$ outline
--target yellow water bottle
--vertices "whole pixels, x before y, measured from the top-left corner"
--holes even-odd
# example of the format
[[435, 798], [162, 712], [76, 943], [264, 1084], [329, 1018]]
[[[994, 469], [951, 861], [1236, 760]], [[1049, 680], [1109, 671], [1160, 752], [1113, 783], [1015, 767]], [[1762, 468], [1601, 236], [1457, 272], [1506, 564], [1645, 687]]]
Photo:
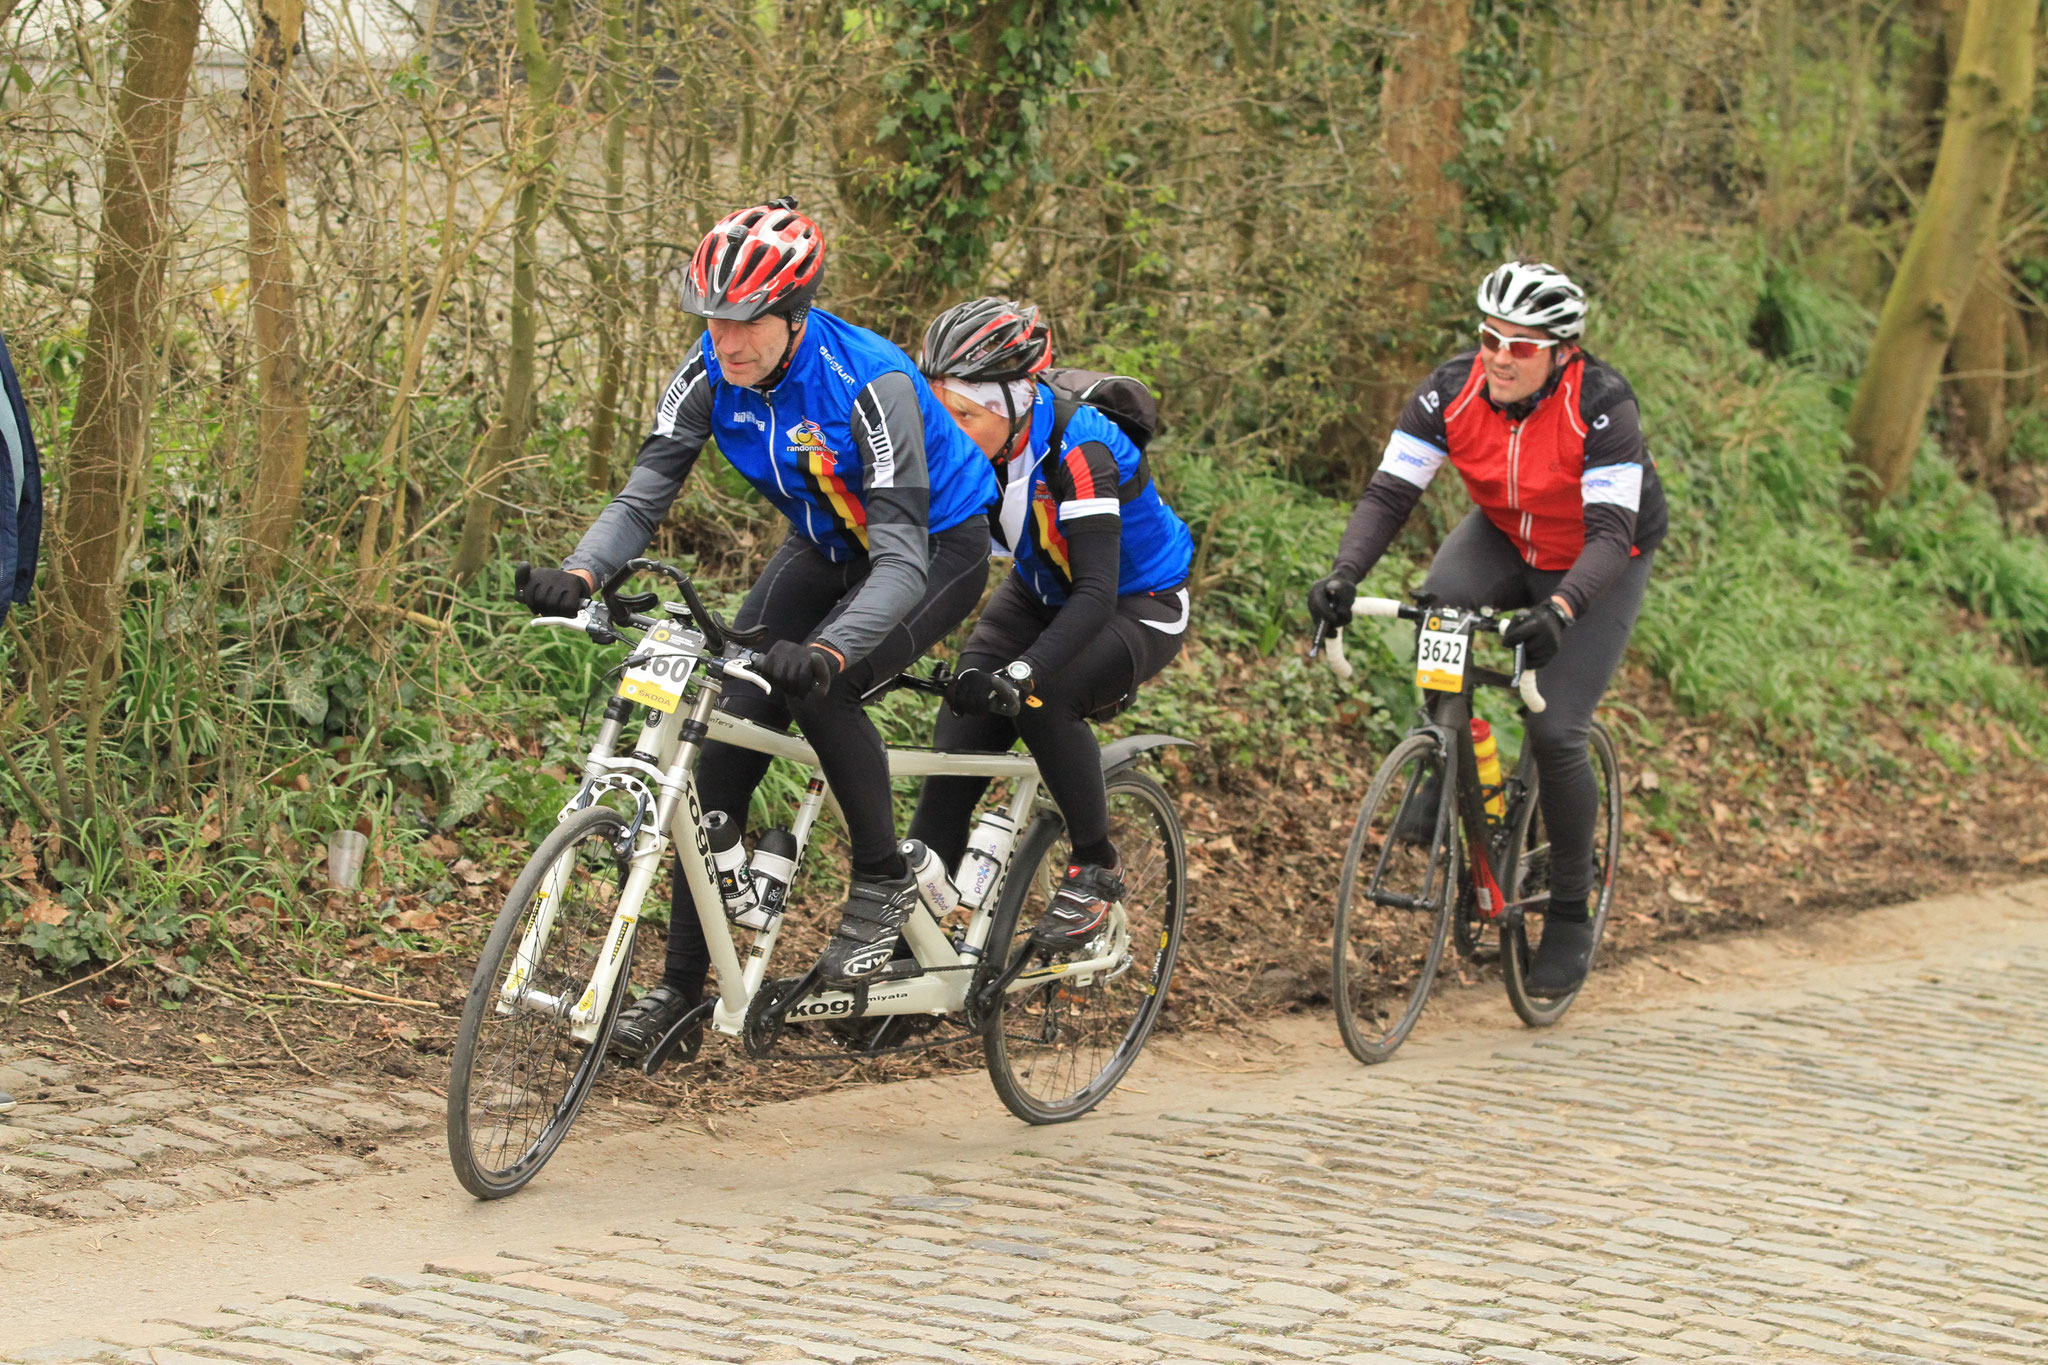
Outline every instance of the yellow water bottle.
[[1506, 806], [1497, 744], [1487, 720], [1475, 717], [1470, 720], [1478, 779], [1483, 789], [1491, 793], [1484, 804], [1488, 814], [1497, 820], [1505, 818]]

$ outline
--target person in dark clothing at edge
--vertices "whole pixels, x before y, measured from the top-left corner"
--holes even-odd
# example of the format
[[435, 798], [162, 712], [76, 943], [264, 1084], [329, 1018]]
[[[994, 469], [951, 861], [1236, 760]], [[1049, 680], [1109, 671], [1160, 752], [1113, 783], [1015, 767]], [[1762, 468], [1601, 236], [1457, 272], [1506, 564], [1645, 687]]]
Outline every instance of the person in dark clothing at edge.
[[[4, 622], [13, 607], [29, 601], [38, 561], [42, 515], [42, 492], [38, 454], [29, 420], [29, 413], [4, 337], [0, 335], [0, 622]], [[10, 1094], [0, 1090], [0, 1113], [13, 1109], [16, 1102]]]
[[[557, 570], [533, 570], [518, 595], [539, 614], [568, 615], [649, 543], [707, 439], [791, 522], [791, 535], [770, 559], [735, 616], [738, 628], [765, 627], [773, 638], [758, 667], [776, 693], [736, 687], [720, 703], [730, 713], [785, 731], [794, 719], [815, 751], [845, 815], [853, 861], [849, 900], [818, 967], [828, 984], [855, 985], [884, 967], [917, 892], [897, 845], [884, 744], [862, 705], [863, 694], [909, 665], [966, 618], [985, 587], [989, 539], [986, 512], [998, 495], [992, 472], [899, 347], [814, 306], [826, 249], [819, 228], [786, 198], [734, 213], [717, 224], [697, 248], [683, 282], [684, 310], [708, 318], [707, 334], [671, 380], [628, 482]], [[628, 1053], [647, 1050], [700, 1001], [710, 960], [702, 922], [677, 864], [663, 982], [621, 1015], [614, 1044]], [[706, 746], [697, 775], [704, 806], [742, 822], [770, 757], [714, 741]]]
[[[1035, 309], [995, 297], [963, 303], [935, 318], [925, 333], [918, 362], [947, 408], [995, 466], [1004, 487], [995, 534], [1016, 561], [969, 637], [934, 733], [934, 748], [1003, 752], [1022, 737], [1067, 823], [1072, 858], [1063, 880], [1032, 937], [1054, 950], [1079, 948], [1100, 932], [1112, 906], [1126, 895], [1118, 855], [1111, 838], [1099, 747], [1090, 721], [1128, 706], [1139, 686], [1179, 654], [1188, 623], [1192, 535], [1154, 487], [1144, 457], [1126, 434], [1094, 407], [1056, 399], [1052, 389], [1031, 379], [1052, 361], [1050, 338]], [[959, 863], [986, 778], [934, 777], [926, 780], [909, 830], [951, 868]]]
[[1595, 948], [1589, 908], [1597, 792], [1588, 752], [1589, 723], [1629, 640], [1668, 521], [1665, 495], [1643, 441], [1636, 398], [1623, 376], [1579, 346], [1588, 306], [1582, 289], [1549, 264], [1510, 261], [1489, 274], [1478, 287], [1479, 348], [1447, 360], [1414, 392], [1390, 437], [1381, 463], [1356, 506], [1329, 576], [1309, 590], [1309, 610], [1317, 620], [1337, 628], [1349, 621], [1358, 581], [1377, 563], [1445, 461], [1456, 467], [1477, 507], [1444, 539], [1422, 587], [1423, 599], [1452, 605], [1518, 608], [1504, 635], [1540, 673], [1548, 708], [1527, 718], [1526, 737], [1537, 759], [1542, 817], [1552, 839], [1551, 899], [1528, 981], [1531, 993], [1554, 998], [1579, 988]]

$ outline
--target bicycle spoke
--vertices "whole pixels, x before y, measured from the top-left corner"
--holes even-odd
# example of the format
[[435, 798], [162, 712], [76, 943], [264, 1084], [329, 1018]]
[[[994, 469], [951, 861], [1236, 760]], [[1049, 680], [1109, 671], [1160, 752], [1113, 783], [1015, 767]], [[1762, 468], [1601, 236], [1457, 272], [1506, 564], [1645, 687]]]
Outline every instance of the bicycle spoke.
[[[1030, 1122], [1050, 1122], [1078, 1116], [1106, 1095], [1134, 1059], [1157, 1014], [1172, 970], [1184, 899], [1178, 828], [1163, 792], [1148, 779], [1126, 774], [1109, 785], [1110, 835], [1122, 859], [1125, 894], [1120, 911], [1094, 944], [1072, 953], [1079, 962], [1117, 947], [1115, 960], [1091, 972], [1073, 973], [1007, 995], [989, 1037], [990, 1071], [1007, 1105]], [[1058, 839], [1037, 846], [1037, 865], [1021, 883], [998, 929], [1006, 935], [1010, 963], [1025, 953], [1036, 963], [1053, 959], [1029, 945], [1029, 935], [1057, 888], [1057, 871], [1066, 865], [1066, 841]]]
[[[621, 824], [614, 812], [584, 812], [546, 841], [508, 899], [507, 908], [486, 947], [467, 1006], [451, 1078], [450, 1153], [466, 1187], [486, 1198], [508, 1193], [526, 1183], [558, 1145], [593, 1082], [602, 1057], [572, 1036], [569, 1010], [585, 993], [604, 948], [617, 905], [621, 877], [613, 846]], [[527, 962], [519, 951], [543, 906], [553, 922]], [[506, 1002], [503, 990], [517, 960], [525, 971], [518, 1000]]]
[[1333, 985], [1341, 1031], [1353, 1053], [1369, 1063], [1390, 1057], [1412, 1029], [1439, 964], [1449, 926], [1456, 832], [1440, 814], [1443, 765], [1435, 739], [1423, 734], [1402, 743], [1382, 766], [1361, 806], [1340, 887], [1332, 965]]

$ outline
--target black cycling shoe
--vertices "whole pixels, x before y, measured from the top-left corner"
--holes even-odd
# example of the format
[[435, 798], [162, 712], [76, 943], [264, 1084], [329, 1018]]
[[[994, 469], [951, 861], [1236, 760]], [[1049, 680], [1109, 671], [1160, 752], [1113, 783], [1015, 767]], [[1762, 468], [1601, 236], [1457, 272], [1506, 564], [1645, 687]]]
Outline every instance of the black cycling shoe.
[[1545, 925], [1541, 941], [1533, 956], [1524, 986], [1532, 996], [1555, 998], [1571, 994], [1582, 986], [1588, 973], [1597, 940], [1592, 920], [1570, 920], [1548, 919]]
[[1120, 867], [1070, 865], [1049, 907], [1032, 932], [1032, 944], [1057, 951], [1077, 949], [1099, 934], [1107, 922], [1112, 906], [1126, 895]]
[[1442, 769], [1433, 769], [1421, 784], [1410, 787], [1396, 817], [1394, 836], [1398, 841], [1413, 845], [1427, 845], [1434, 837], [1442, 787]]
[[898, 932], [919, 901], [914, 878], [908, 874], [899, 879], [853, 878], [840, 922], [816, 967], [822, 980], [828, 985], [846, 987], [884, 975], [891, 961]]
[[622, 1012], [611, 1038], [610, 1049], [628, 1057], [641, 1057], [666, 1035], [699, 1001], [701, 993], [692, 993], [664, 982], [630, 1005]]

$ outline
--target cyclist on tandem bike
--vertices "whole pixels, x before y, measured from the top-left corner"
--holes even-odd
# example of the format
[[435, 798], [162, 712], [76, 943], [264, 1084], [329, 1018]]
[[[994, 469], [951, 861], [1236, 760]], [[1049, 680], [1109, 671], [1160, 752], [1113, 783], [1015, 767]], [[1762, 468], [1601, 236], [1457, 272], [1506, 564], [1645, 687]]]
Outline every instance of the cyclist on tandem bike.
[[[1050, 338], [1034, 307], [984, 297], [943, 312], [926, 329], [918, 362], [946, 407], [997, 470], [1004, 487], [995, 534], [1016, 560], [968, 639], [932, 740], [939, 749], [1005, 751], [1021, 736], [1066, 821], [1072, 855], [1064, 877], [1034, 932], [1034, 944], [1059, 954], [1094, 940], [1127, 890], [1114, 842], [1099, 748], [1091, 723], [1129, 707], [1140, 683], [1161, 671], [1180, 651], [1191, 612], [1185, 582], [1192, 559], [1192, 535], [1154, 487], [1143, 454], [1127, 433], [1100, 410], [1036, 381], [1052, 362]], [[988, 780], [974, 777], [932, 777], [926, 781], [909, 831], [951, 868], [969, 843], [968, 823]]]
[[[761, 631], [769, 642], [757, 667], [776, 689], [773, 697], [738, 687], [721, 704], [731, 713], [780, 729], [799, 724], [841, 805], [851, 842], [852, 884], [843, 915], [818, 967], [825, 985], [852, 986], [887, 966], [900, 925], [916, 901], [915, 883], [897, 846], [885, 748], [862, 703], [865, 694], [912, 663], [966, 618], [985, 587], [989, 539], [986, 512], [999, 493], [987, 461], [948, 416], [905, 353], [884, 338], [814, 307], [826, 250], [819, 228], [786, 198], [734, 213], [716, 225], [696, 249], [683, 283], [683, 308], [708, 320], [707, 333], [668, 386], [628, 481], [561, 566], [523, 575], [517, 595], [539, 615], [568, 616], [648, 545], [707, 440], [791, 521], [791, 535], [769, 561], [736, 615], [738, 632]], [[625, 1053], [645, 1052], [699, 1003], [711, 957], [680, 865], [675, 867], [663, 981], [621, 1016], [613, 1044]], [[770, 764], [769, 755], [711, 741], [697, 770], [704, 806], [743, 826], [752, 793]]]
[[1597, 791], [1587, 752], [1591, 716], [1618, 665], [1643, 602], [1654, 555], [1667, 530], [1667, 502], [1642, 437], [1635, 395], [1622, 375], [1578, 346], [1588, 308], [1583, 290], [1548, 264], [1511, 261], [1489, 274], [1478, 287], [1479, 348], [1447, 360], [1414, 392], [1390, 437], [1381, 463], [1355, 507], [1330, 575], [1309, 590], [1309, 611], [1333, 629], [1349, 622], [1358, 583], [1382, 556], [1445, 461], [1456, 467], [1477, 507], [1446, 537], [1421, 588], [1423, 600], [1465, 607], [1521, 608], [1503, 635], [1541, 675], [1547, 710], [1528, 716], [1526, 736], [1536, 758], [1542, 818], [1553, 842], [1546, 924], [1526, 983], [1531, 995], [1556, 998], [1579, 989], [1596, 946], [1588, 906]]

